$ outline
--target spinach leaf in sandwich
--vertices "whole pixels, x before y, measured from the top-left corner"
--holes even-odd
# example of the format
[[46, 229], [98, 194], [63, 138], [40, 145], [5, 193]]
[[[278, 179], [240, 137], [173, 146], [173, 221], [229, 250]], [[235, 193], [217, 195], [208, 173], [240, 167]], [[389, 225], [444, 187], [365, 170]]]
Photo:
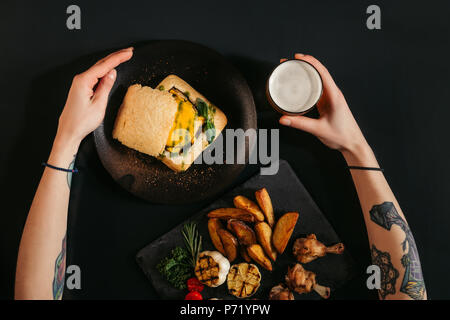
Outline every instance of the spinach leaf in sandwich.
[[199, 115], [203, 117], [205, 119], [205, 123], [203, 124], [203, 128], [202, 128], [204, 132], [206, 131], [207, 140], [210, 145], [214, 140], [216, 133], [214, 122], [214, 116], [215, 110], [214, 106], [210, 105], [209, 106], [206, 102], [199, 98], [196, 99], [195, 105]]

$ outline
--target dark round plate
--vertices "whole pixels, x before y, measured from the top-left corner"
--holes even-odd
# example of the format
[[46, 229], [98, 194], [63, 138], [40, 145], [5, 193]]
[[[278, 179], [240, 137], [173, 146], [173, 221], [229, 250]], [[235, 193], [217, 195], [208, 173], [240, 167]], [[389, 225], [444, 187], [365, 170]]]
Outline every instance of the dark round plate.
[[[256, 129], [256, 111], [252, 94], [243, 76], [220, 54], [204, 46], [186, 41], [172, 40], [154, 41], [135, 49], [133, 59], [117, 68], [118, 75], [110, 96], [104, 121], [102, 125], [94, 131], [95, 144], [101, 161], [106, 169], [121, 186], [136, 196], [152, 202], [178, 204], [200, 201], [210, 197], [222, 191], [234, 181], [244, 168], [245, 164], [193, 164], [186, 172], [175, 173], [157, 159], [126, 147], [111, 137], [116, 115], [129, 85], [136, 83], [154, 87], [169, 74], [176, 74], [187, 82], [223, 111], [227, 115], [228, 123], [224, 130], [241, 128], [245, 130], [252, 128]], [[245, 144], [239, 147], [246, 155], [245, 159], [247, 164], [249, 151], [248, 140]], [[224, 135], [224, 146], [226, 140]]]

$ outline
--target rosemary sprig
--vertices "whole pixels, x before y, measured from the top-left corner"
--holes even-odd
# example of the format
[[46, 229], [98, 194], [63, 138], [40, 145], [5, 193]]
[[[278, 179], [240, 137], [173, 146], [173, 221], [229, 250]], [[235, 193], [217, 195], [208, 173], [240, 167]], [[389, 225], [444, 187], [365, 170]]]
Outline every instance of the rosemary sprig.
[[182, 232], [187, 249], [191, 255], [191, 262], [193, 267], [195, 268], [199, 253], [200, 253], [202, 244], [202, 237], [198, 234], [197, 224], [193, 222], [191, 222], [184, 225], [183, 230]]

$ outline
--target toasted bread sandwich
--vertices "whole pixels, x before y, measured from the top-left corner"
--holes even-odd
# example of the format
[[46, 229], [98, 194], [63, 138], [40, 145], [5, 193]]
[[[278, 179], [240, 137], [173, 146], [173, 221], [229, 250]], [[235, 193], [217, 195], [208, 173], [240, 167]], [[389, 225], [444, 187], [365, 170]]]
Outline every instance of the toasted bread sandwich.
[[112, 136], [126, 146], [159, 159], [175, 172], [187, 170], [199, 155], [216, 139], [227, 124], [227, 119], [223, 112], [183, 80], [175, 75], [169, 75], [154, 89], [136, 84], [129, 87], [117, 116]]

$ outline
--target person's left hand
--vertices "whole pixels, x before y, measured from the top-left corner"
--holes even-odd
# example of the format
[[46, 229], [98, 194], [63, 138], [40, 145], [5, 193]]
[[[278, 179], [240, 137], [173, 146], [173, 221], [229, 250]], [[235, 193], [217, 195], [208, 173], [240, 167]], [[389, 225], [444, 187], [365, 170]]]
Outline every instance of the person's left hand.
[[[67, 99], [64, 109], [59, 119], [57, 137], [66, 142], [71, 142], [77, 145], [90, 133], [96, 129], [101, 123], [104, 117], [109, 94], [116, 78], [116, 72], [115, 67], [131, 58], [133, 54], [133, 48], [131, 47], [113, 53], [102, 59], [86, 71], [74, 77]], [[94, 86], [98, 84], [94, 92]]]

